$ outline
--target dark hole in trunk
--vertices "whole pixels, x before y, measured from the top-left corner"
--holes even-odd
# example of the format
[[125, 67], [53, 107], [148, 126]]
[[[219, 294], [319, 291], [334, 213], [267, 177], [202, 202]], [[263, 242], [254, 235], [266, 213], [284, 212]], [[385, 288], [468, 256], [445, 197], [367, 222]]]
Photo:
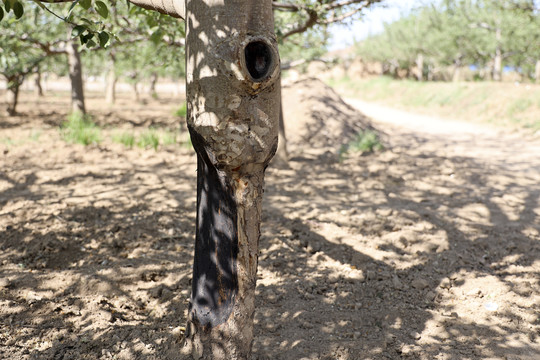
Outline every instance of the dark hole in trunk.
[[272, 64], [272, 54], [271, 50], [267, 44], [261, 41], [253, 41], [248, 44], [245, 48], [245, 60], [248, 71], [254, 81], [261, 81], [268, 75], [270, 68]]

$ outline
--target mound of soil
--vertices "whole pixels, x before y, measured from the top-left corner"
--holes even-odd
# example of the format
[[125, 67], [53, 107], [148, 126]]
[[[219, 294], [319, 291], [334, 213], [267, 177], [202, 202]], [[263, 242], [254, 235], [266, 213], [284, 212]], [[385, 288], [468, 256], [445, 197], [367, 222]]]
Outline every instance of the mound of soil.
[[288, 84], [284, 83], [282, 94], [285, 127], [287, 139], [287, 145], [293, 153], [305, 150], [322, 149], [337, 152], [341, 146], [352, 140], [359, 131], [371, 128], [369, 119], [343, 101], [341, 97], [330, 87], [316, 78], [307, 78]]

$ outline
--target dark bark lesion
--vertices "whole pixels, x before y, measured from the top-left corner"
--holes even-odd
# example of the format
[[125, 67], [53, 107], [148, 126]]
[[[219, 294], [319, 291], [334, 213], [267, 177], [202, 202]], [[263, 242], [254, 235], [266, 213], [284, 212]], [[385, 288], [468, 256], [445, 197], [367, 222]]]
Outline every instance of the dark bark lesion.
[[237, 260], [238, 251], [237, 206], [234, 197], [234, 189], [230, 182], [230, 177], [223, 171], [216, 168], [210, 160], [204, 147], [204, 143], [200, 136], [192, 132], [191, 137], [198, 156], [197, 193], [197, 221], [195, 255], [193, 270], [192, 293], [190, 308], [190, 319], [206, 329], [210, 329], [226, 322], [232, 311], [238, 291]]

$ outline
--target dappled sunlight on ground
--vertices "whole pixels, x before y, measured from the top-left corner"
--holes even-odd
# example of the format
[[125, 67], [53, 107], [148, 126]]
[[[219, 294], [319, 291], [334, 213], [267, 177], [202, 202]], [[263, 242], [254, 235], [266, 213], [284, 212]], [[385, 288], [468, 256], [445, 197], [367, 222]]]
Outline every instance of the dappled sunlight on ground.
[[[300, 137], [291, 136], [289, 169], [268, 168], [266, 179], [255, 320], [254, 359], [538, 359], [540, 355], [540, 178], [538, 158], [521, 151], [533, 142], [516, 143], [511, 135], [462, 138], [457, 144], [452, 136], [436, 136], [393, 124], [373, 124], [384, 129], [386, 150], [372, 154], [338, 156], [339, 139], [323, 142], [320, 126], [301, 131], [316, 130], [309, 146]], [[0, 118], [0, 288], [0, 357], [8, 359], [57, 358], [113, 359], [175, 359], [188, 305], [194, 240], [196, 159], [192, 151], [180, 144], [151, 149], [126, 149], [106, 138], [102, 144], [85, 147], [62, 142], [57, 127], [65, 117], [66, 101], [52, 102], [55, 112], [42, 103], [38, 107], [24, 97], [20, 117], [15, 119]], [[113, 110], [89, 106], [102, 126], [107, 123], [138, 130], [158, 121], [160, 126], [186, 131], [170, 115], [178, 105], [163, 106], [164, 99], [129, 105], [129, 99], [122, 98], [119, 119]], [[320, 97], [332, 102], [337, 126], [345, 108], [326, 87], [319, 87]], [[515, 158], [484, 154], [480, 145], [497, 144], [508, 152], [520, 152]], [[294, 118], [297, 124], [322, 124], [305, 110]], [[370, 121], [357, 113], [363, 127]], [[39, 119], [39, 111], [52, 114]]]

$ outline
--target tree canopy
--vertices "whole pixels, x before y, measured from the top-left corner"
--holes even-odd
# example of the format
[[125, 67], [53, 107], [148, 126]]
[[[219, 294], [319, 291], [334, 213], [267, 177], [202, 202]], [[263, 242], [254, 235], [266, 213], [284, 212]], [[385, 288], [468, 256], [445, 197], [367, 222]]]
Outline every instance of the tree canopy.
[[451, 66], [456, 67], [471, 66], [478, 69], [486, 69], [485, 73], [495, 80], [499, 80], [504, 67], [513, 69], [526, 77], [533, 78], [535, 66], [540, 58], [540, 6], [533, 0], [443, 0], [438, 3], [420, 7], [398, 21], [386, 25], [384, 31], [357, 44], [357, 51], [365, 59], [384, 63], [387, 69], [409, 69], [417, 64], [418, 55], [424, 56], [424, 73], [428, 67], [432, 69]]

